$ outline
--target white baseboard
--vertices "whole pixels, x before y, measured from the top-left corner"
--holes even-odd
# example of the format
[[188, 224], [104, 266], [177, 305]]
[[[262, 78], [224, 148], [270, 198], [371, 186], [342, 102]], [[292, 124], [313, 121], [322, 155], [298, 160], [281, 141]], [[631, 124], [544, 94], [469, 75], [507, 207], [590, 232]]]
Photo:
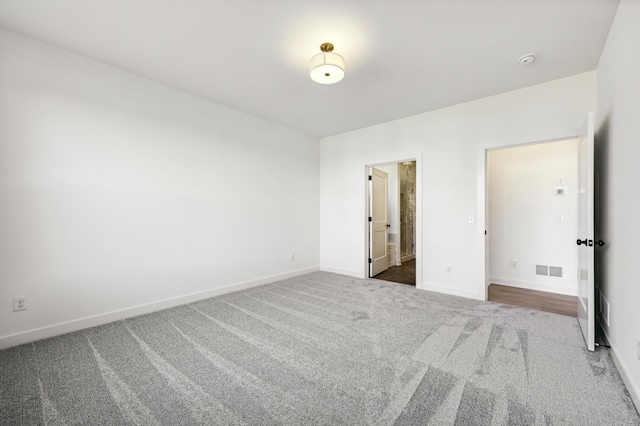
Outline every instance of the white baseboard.
[[561, 286], [543, 283], [537, 283], [522, 281], [499, 277], [490, 277], [489, 281], [490, 283], [514, 287], [539, 291], [572, 296], [577, 296], [577, 289], [573, 289]]
[[410, 255], [404, 256], [403, 255], [400, 259], [401, 262], [407, 262], [407, 261], [415, 259], [415, 255], [413, 254]]
[[340, 269], [336, 268], [326, 267], [320, 267], [321, 271], [334, 273], [342, 275], [350, 276], [358, 278], [366, 278], [366, 276], [364, 276], [362, 272], [345, 270]]
[[475, 291], [466, 290], [454, 288], [437, 284], [427, 283], [424, 282], [416, 286], [418, 289], [436, 292], [451, 295], [473, 299], [478, 300], [484, 300], [484, 294], [480, 295]]
[[635, 406], [637, 411], [640, 413], [640, 387], [633, 381], [625, 364], [621, 359], [615, 346], [612, 342], [603, 325], [601, 323], [601, 327], [610, 346], [610, 351], [613, 360]]
[[318, 271], [320, 267], [312, 267], [234, 284], [162, 300], [87, 317], [56, 324], [0, 337], [0, 350], [15, 346], [80, 330], [169, 308], [176, 306], [194, 302], [216, 296], [246, 289]]

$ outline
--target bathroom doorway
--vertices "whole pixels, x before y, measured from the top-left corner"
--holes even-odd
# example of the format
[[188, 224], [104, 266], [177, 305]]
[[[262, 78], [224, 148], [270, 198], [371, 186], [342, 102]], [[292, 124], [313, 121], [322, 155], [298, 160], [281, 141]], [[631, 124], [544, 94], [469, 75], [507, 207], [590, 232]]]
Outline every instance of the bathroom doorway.
[[[401, 162], [374, 166], [376, 169], [386, 173], [388, 177], [387, 204], [388, 227], [386, 248], [387, 256], [387, 269], [371, 277], [373, 278], [416, 286], [416, 209], [417, 205], [416, 192], [417, 183], [416, 174], [416, 161], [404, 161]], [[370, 190], [368, 199], [372, 200], [374, 196]], [[370, 167], [370, 172], [375, 168]]]

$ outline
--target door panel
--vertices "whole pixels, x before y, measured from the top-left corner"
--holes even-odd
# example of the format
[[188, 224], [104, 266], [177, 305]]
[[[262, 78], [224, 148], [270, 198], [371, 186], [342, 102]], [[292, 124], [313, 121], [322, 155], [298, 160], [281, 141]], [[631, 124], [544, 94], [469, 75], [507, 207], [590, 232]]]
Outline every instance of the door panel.
[[375, 168], [371, 168], [370, 193], [370, 208], [369, 214], [371, 218], [370, 225], [370, 278], [388, 269], [387, 251], [388, 231], [388, 174]]
[[578, 233], [577, 237], [578, 249], [578, 320], [588, 351], [595, 351], [595, 300], [594, 271], [594, 145], [594, 119], [593, 112], [589, 112], [578, 146]]

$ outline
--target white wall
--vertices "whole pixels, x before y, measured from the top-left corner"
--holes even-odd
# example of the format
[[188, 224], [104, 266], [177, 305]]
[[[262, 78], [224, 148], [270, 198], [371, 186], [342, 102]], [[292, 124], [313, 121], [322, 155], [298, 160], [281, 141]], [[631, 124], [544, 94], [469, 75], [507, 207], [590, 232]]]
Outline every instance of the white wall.
[[640, 363], [637, 346], [640, 335], [640, 288], [638, 276], [640, 230], [637, 217], [640, 210], [640, 197], [637, 184], [639, 177], [640, 144], [638, 137], [640, 133], [640, 89], [638, 43], [640, 39], [640, 3], [636, 0], [622, 0], [620, 4], [598, 66], [597, 90], [598, 102], [597, 106], [596, 143], [597, 186], [599, 190], [596, 232], [596, 238], [604, 240], [607, 245], [597, 251], [597, 278], [602, 292], [610, 304], [610, 326], [603, 325], [616, 358], [636, 404], [640, 410]]
[[[587, 113], [595, 108], [595, 71], [583, 74], [355, 131], [321, 139], [321, 269], [365, 277], [365, 165], [418, 158], [417, 165], [417, 287], [481, 299], [485, 297], [484, 227], [485, 209], [485, 149], [497, 147], [571, 137], [578, 135]], [[453, 274], [446, 274], [446, 265], [453, 266]], [[470, 225], [467, 218], [472, 215], [476, 220]]]
[[[577, 296], [577, 252], [575, 243], [577, 232], [577, 139], [504, 149], [492, 150], [488, 152], [488, 185], [489, 201], [488, 236], [490, 243], [490, 275], [492, 283]], [[563, 269], [563, 277], [538, 275], [534, 273], [535, 265], [557, 266]], [[564, 188], [564, 195], [556, 197], [554, 189], [558, 187]]]
[[[66, 331], [319, 268], [319, 143], [316, 139], [2, 29], [0, 43], [0, 348]], [[28, 311], [12, 312], [12, 298], [27, 295]]]

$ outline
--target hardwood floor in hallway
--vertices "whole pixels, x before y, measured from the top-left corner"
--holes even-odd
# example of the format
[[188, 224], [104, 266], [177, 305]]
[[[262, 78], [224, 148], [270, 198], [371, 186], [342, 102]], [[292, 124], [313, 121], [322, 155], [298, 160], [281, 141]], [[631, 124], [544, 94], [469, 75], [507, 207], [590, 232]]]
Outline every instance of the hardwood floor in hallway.
[[488, 300], [495, 302], [513, 305], [526, 308], [569, 316], [573, 317], [577, 317], [577, 297], [526, 289], [495, 284], [490, 284], [488, 288]]
[[[488, 300], [494, 302], [502, 303], [536, 310], [564, 315], [566, 316], [577, 317], [577, 297], [514, 287], [495, 284], [490, 284], [488, 288]], [[393, 266], [372, 278], [393, 282], [414, 285], [416, 282], [416, 270], [415, 259], [404, 262], [399, 266]]]
[[403, 262], [400, 266], [393, 266], [381, 273], [372, 278], [388, 281], [407, 284], [412, 285], [416, 285], [416, 261], [417, 260], [413, 259], [408, 261]]

